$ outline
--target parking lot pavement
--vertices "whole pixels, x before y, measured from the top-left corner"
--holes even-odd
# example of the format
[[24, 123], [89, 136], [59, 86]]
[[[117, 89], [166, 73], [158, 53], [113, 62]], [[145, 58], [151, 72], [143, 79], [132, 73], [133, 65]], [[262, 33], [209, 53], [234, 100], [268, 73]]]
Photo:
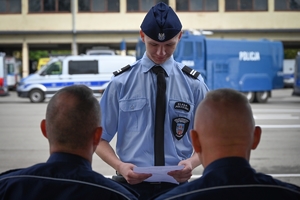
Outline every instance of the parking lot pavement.
[[[272, 175], [281, 180], [296, 184], [300, 186], [300, 162], [299, 158], [300, 146], [300, 97], [296, 97], [292, 96], [292, 89], [284, 89], [282, 90], [274, 90], [272, 96], [266, 104], [251, 104], [255, 118], [257, 124], [262, 126], [263, 130], [262, 139], [257, 149], [252, 153], [250, 162], [257, 171]], [[27, 167], [36, 163], [46, 161], [49, 155], [48, 144], [47, 140], [43, 137], [39, 127], [40, 121], [45, 117], [46, 107], [49, 99], [42, 103], [30, 103], [30, 100], [26, 98], [19, 98], [15, 92], [10, 92], [10, 96], [0, 97], [0, 173], [9, 169]], [[108, 177], [110, 177], [115, 174], [115, 170], [108, 165], [94, 153], [92, 166], [94, 170]], [[193, 171], [192, 180], [201, 176], [204, 167], [200, 166]], [[116, 140], [114, 138], [110, 144], [115, 147]]]

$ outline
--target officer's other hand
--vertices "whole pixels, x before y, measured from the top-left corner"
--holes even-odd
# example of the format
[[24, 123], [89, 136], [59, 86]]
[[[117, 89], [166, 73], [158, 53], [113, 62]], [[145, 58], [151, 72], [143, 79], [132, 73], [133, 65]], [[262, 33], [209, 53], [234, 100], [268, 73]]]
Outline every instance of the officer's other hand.
[[140, 183], [146, 179], [152, 176], [152, 174], [137, 173], [133, 172], [133, 168], [136, 166], [130, 163], [124, 163], [122, 164], [121, 164], [118, 171], [126, 180], [131, 185]]
[[177, 182], [182, 183], [187, 181], [191, 178], [192, 174], [192, 164], [191, 162], [187, 160], [182, 160], [184, 161], [180, 161], [178, 165], [184, 165], [184, 168], [181, 170], [177, 170], [168, 172], [168, 175], [172, 176]]

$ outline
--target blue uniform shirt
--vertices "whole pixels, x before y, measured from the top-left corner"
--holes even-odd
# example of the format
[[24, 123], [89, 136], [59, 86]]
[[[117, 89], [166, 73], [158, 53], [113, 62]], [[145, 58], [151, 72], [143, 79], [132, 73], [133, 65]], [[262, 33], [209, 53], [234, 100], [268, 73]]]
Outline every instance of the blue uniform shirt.
[[[144, 54], [143, 58], [132, 65], [130, 69], [112, 78], [100, 101], [102, 112], [102, 122], [103, 130], [102, 139], [110, 142], [117, 132], [117, 137], [116, 152], [121, 161], [135, 164], [140, 167], [145, 166], [154, 166], [154, 140], [156, 85], [157, 76], [150, 70], [155, 64]], [[191, 157], [193, 150], [189, 131], [193, 126], [194, 114], [198, 104], [205, 96], [208, 90], [201, 76], [197, 79], [186, 74], [182, 71], [183, 65], [177, 62], [172, 57], [161, 65], [166, 72], [166, 110], [164, 131], [165, 157], [165, 161], [166, 165], [177, 165], [180, 161]]]
[[227, 157], [215, 161], [210, 164], [204, 169], [202, 177], [198, 179], [177, 187], [158, 197], [157, 200], [174, 199], [186, 199], [190, 200], [197, 199], [300, 199], [300, 188], [295, 185], [283, 182], [275, 179], [271, 176], [256, 172], [244, 158], [236, 157]]
[[71, 199], [136, 199], [136, 197], [126, 189], [118, 183], [101, 175], [92, 170], [90, 162], [81, 157], [72, 154], [62, 153], [53, 153], [46, 163], [38, 164], [28, 168], [13, 171], [2, 174], [0, 174], [0, 199], [44, 199], [60, 199], [62, 200]]

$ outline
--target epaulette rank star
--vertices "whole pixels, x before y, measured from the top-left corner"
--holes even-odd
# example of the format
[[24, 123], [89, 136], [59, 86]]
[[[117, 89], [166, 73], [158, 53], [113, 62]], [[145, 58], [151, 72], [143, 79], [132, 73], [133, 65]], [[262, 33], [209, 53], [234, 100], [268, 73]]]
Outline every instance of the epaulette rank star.
[[114, 76], [117, 76], [131, 68], [131, 67], [132, 66], [128, 65], [124, 67], [119, 70], [118, 70], [114, 72], [113, 71]]
[[196, 79], [197, 79], [200, 74], [201, 73], [187, 66], [184, 66], [182, 69], [183, 72]]

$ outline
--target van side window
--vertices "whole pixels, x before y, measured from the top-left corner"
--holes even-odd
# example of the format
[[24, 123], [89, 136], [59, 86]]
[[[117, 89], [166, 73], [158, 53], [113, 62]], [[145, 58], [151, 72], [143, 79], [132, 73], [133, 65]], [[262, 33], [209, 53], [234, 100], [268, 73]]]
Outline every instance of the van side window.
[[94, 61], [69, 61], [69, 67], [68, 65], [69, 70], [69, 74], [98, 74], [98, 61], [96, 60], [92, 60]]
[[62, 65], [60, 61], [56, 61], [58, 62], [55, 62], [49, 65], [47, 69], [42, 73], [45, 75], [58, 75], [62, 74]]

